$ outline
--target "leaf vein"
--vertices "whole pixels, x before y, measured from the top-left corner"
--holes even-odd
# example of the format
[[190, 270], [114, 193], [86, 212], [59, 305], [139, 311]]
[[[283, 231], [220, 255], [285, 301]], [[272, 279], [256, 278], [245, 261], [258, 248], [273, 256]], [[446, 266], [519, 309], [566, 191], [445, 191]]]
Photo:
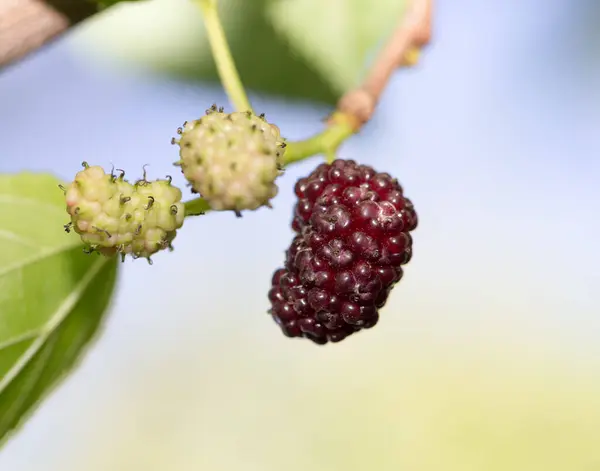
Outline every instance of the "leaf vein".
[[38, 249], [47, 250], [47, 247], [43, 247], [39, 244], [32, 240], [28, 239], [13, 232], [8, 230], [0, 229], [0, 238], [18, 243], [26, 247]]
[[43, 351], [39, 361], [25, 382], [21, 389], [18, 400], [12, 402], [0, 420], [0, 430], [4, 430], [8, 428], [8, 424], [10, 424], [13, 415], [15, 411], [18, 411], [21, 406], [28, 398], [34, 390], [36, 385], [43, 374], [46, 361], [52, 352], [52, 348], [48, 348]]
[[31, 330], [10, 338], [0, 342], [0, 351], [1, 351], [12, 346], [32, 339], [36, 337], [40, 334], [40, 328], [35, 329]]
[[21, 372], [27, 365], [35, 355], [45, 344], [50, 336], [66, 319], [73, 310], [73, 308], [81, 298], [89, 285], [109, 259], [102, 257], [95, 262], [74, 289], [63, 301], [56, 311], [45, 325], [40, 330], [40, 334], [36, 339], [7, 373], [0, 381], [0, 395]]
[[0, 270], [0, 277], [1, 277], [12, 271], [22, 269], [29, 265], [37, 262], [45, 258], [47, 258], [69, 250], [77, 246], [77, 243], [72, 243], [68, 244], [60, 245], [50, 249], [43, 250], [37, 253], [30, 257], [18, 262], [11, 265], [6, 266]]

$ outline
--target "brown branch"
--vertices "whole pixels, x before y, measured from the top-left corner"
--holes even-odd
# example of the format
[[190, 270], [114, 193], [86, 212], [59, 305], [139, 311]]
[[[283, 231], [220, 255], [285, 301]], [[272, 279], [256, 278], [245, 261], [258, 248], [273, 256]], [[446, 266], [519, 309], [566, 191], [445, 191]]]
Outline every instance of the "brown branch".
[[399, 67], [413, 65], [416, 61], [420, 49], [429, 43], [431, 38], [432, 20], [431, 16], [433, 0], [411, 0], [408, 10], [390, 39], [376, 59], [372, 68], [362, 85], [358, 88], [350, 91], [343, 96], [338, 103], [337, 111], [354, 121], [353, 126], [358, 130], [371, 119], [381, 95], [394, 71]]
[[0, 0], [0, 69], [13, 63], [51, 41], [72, 26], [97, 12], [97, 6], [91, 0]]

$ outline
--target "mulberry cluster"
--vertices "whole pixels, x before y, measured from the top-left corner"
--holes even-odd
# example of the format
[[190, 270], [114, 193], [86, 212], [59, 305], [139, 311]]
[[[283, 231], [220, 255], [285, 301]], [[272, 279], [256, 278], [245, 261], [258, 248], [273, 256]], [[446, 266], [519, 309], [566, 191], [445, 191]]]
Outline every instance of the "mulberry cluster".
[[150, 260], [150, 256], [163, 249], [172, 248], [171, 244], [176, 235], [176, 231], [184, 224], [185, 208], [181, 201], [182, 193], [177, 187], [171, 185], [170, 177], [164, 180], [148, 181], [144, 178], [132, 184], [124, 179], [124, 172], [119, 176], [108, 174], [99, 166], [90, 166], [84, 162], [84, 170], [78, 172], [73, 182], [65, 188], [66, 208], [72, 220], [64, 227], [68, 232], [72, 229], [79, 235], [89, 251], [96, 251], [110, 257], [119, 252], [123, 258], [129, 253], [135, 258], [143, 257]]
[[298, 198], [292, 226], [296, 234], [287, 252], [284, 267], [274, 272], [269, 296], [271, 307], [270, 313], [286, 336], [307, 338], [318, 344], [337, 342], [358, 331], [372, 327], [378, 322], [380, 309], [385, 305], [392, 287], [402, 278], [404, 265], [410, 261], [412, 254], [412, 238], [410, 234], [417, 226], [417, 215], [411, 201], [405, 197], [398, 181], [386, 173], [379, 173], [370, 167], [351, 160], [337, 160], [330, 164], [321, 164], [309, 175], [296, 183], [295, 192]]
[[239, 216], [242, 210], [255, 210], [263, 206], [269, 206], [269, 201], [279, 192], [275, 182], [280, 173], [281, 167], [280, 159], [285, 146], [278, 127], [267, 122], [263, 114], [258, 116], [249, 111], [243, 112], [225, 113], [214, 105], [203, 118], [185, 123], [178, 131], [181, 137], [172, 141], [180, 146], [180, 160], [175, 164], [180, 166], [185, 177], [190, 183], [194, 192], [199, 193], [214, 210], [232, 210]]

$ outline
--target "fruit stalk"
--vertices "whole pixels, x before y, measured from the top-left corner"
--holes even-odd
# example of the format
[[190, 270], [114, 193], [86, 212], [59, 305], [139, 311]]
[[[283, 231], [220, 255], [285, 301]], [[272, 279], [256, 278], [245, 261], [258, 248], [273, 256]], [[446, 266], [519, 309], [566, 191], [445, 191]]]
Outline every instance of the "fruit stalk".
[[330, 162], [335, 151], [348, 137], [357, 132], [371, 119], [380, 98], [392, 74], [398, 67], [415, 65], [418, 61], [420, 49], [429, 43], [431, 36], [431, 15], [433, 0], [412, 0], [407, 11], [390, 39], [380, 53], [363, 83], [358, 88], [348, 91], [338, 102], [336, 111], [327, 122], [327, 128], [321, 133], [306, 140], [289, 142], [284, 158], [286, 164], [296, 162], [316, 154], [324, 154]]
[[[320, 133], [307, 139], [296, 141], [288, 141], [282, 160], [284, 167], [318, 154], [324, 154], [328, 162], [332, 162], [338, 148], [344, 141], [357, 132], [371, 119], [377, 104], [393, 72], [399, 67], [407, 67], [417, 64], [421, 48], [428, 44], [431, 38], [433, 0], [412, 0], [406, 13], [388, 42], [381, 51], [362, 85], [344, 94], [338, 102], [336, 110], [327, 121], [327, 127]], [[231, 100], [238, 110], [250, 107], [230, 51], [217, 13], [216, 0], [195, 0], [202, 9], [212, 49], [223, 85]], [[200, 197], [185, 203], [186, 215], [193, 215], [208, 210], [206, 202]]]
[[289, 142], [282, 160], [285, 166], [302, 160], [308, 157], [316, 154], [323, 153], [331, 160], [340, 144], [354, 133], [353, 121], [348, 118], [348, 116], [340, 113], [334, 113], [329, 120], [330, 125], [322, 132], [306, 140], [293, 142]]
[[213, 55], [222, 84], [230, 100], [237, 111], [253, 111], [248, 99], [231, 53], [218, 13], [217, 4], [217, 0], [194, 0], [202, 12], [203, 18]]
[[356, 131], [371, 119], [380, 98], [392, 74], [398, 67], [415, 65], [418, 60], [420, 49], [430, 42], [432, 23], [431, 15], [433, 0], [411, 0], [408, 11], [403, 16], [398, 26], [388, 42], [380, 52], [362, 85], [357, 88], [346, 93], [339, 101], [337, 107], [338, 111], [352, 116], [356, 121]]

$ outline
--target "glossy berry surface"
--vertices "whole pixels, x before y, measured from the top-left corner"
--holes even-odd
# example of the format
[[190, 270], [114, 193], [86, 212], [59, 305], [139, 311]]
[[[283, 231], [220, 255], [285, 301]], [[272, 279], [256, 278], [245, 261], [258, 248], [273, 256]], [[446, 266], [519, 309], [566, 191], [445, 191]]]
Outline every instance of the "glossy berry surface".
[[402, 278], [404, 265], [410, 261], [412, 254], [412, 238], [410, 234], [417, 226], [417, 216], [411, 201], [405, 197], [398, 181], [386, 173], [378, 173], [371, 167], [348, 160], [337, 160], [330, 164], [321, 164], [309, 175], [296, 183], [295, 190], [298, 199], [294, 212], [292, 227], [296, 234], [287, 252], [284, 266], [274, 273], [269, 294], [272, 316], [286, 336], [307, 338], [318, 344], [337, 342], [356, 332], [376, 325], [379, 319], [379, 311], [385, 304], [392, 287]]

